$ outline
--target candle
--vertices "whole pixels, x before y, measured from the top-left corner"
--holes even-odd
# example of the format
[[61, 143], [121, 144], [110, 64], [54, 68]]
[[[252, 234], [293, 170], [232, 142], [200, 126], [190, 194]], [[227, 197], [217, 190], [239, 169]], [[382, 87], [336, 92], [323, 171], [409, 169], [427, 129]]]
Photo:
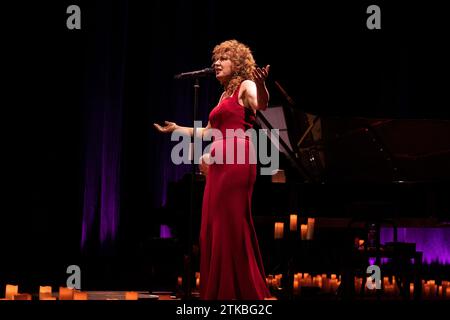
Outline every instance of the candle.
[[358, 243], [358, 250], [364, 250], [364, 241], [365, 243], [364, 239], [360, 239]]
[[430, 288], [429, 284], [425, 284], [423, 289], [424, 291], [424, 298], [429, 298], [430, 294]]
[[73, 296], [73, 300], [88, 300], [88, 296], [87, 292], [74, 292]]
[[61, 287], [59, 289], [59, 300], [73, 300], [73, 288]]
[[199, 289], [200, 285], [200, 278], [197, 278], [196, 281], [196, 288]]
[[125, 296], [125, 300], [138, 300], [138, 292], [126, 292]]
[[338, 287], [338, 284], [337, 279], [331, 279], [330, 282], [330, 292], [334, 293], [334, 291], [335, 293]]
[[284, 224], [283, 222], [275, 222], [275, 228], [274, 239], [281, 239], [283, 238]]
[[280, 169], [276, 170], [276, 173], [271, 176], [272, 183], [286, 183], [286, 178], [284, 170], [281, 170]]
[[40, 300], [44, 300], [43, 298], [51, 297], [52, 295], [52, 287], [50, 286], [40, 286], [39, 289], [39, 298]]
[[294, 294], [298, 293], [299, 289], [299, 276], [298, 274], [294, 274], [294, 278], [293, 287]]
[[362, 284], [362, 278], [355, 276], [354, 278], [354, 282], [355, 292], [360, 292]]
[[397, 295], [398, 293], [397, 289], [398, 289], [396, 282], [396, 280], [394, 276], [392, 279], [392, 283], [391, 288], [392, 286], [392, 292]]
[[313, 239], [313, 235], [314, 229], [315, 219], [313, 218], [308, 218], [307, 223], [307, 233], [306, 238], [307, 240], [311, 240]]
[[180, 275], [177, 280], [177, 283], [180, 288], [182, 285], [182, 281], [183, 279]]
[[328, 292], [329, 290], [329, 279], [328, 279], [326, 274], [324, 275], [322, 275], [323, 282], [323, 286], [322, 287], [324, 291], [324, 292]]
[[281, 282], [282, 274], [279, 274], [275, 275], [275, 286], [276, 288], [280, 288], [281, 286]]
[[296, 231], [297, 229], [297, 215], [295, 214], [291, 214], [290, 217], [290, 231]]
[[310, 273], [304, 273], [303, 279], [304, 281], [304, 285], [310, 287], [308, 286], [312, 286], [312, 280], [311, 275], [308, 274]]
[[276, 288], [277, 288], [277, 280], [276, 276], [272, 279], [271, 286], [271, 287]]
[[436, 296], [436, 287], [435, 280], [430, 280], [427, 282], [429, 286], [429, 296], [433, 298]]
[[32, 300], [32, 298], [31, 294], [24, 293], [22, 294], [17, 294], [13, 295], [12, 300]]
[[18, 285], [13, 285], [7, 284], [6, 287], [5, 294], [5, 298], [8, 299], [12, 299], [15, 294], [18, 294]]
[[321, 288], [322, 288], [322, 276], [320, 275], [318, 275], [313, 278], [313, 282], [314, 286]]
[[414, 292], [414, 283], [410, 283], [410, 296], [413, 296]]
[[306, 240], [307, 232], [307, 225], [305, 224], [301, 224], [301, 240]]
[[270, 275], [266, 278], [266, 284], [269, 286], [273, 285], [272, 284], [273, 275], [272, 275], [268, 274]]

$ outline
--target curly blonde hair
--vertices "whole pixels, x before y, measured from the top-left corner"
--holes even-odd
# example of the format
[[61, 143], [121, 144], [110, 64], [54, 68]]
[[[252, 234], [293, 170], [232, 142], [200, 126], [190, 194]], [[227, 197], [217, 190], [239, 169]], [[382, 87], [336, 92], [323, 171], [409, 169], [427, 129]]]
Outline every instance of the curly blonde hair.
[[221, 55], [227, 54], [233, 64], [234, 73], [231, 79], [228, 83], [224, 83], [224, 89], [227, 95], [231, 96], [243, 80], [254, 80], [252, 75], [255, 68], [255, 61], [253, 57], [252, 53], [249, 47], [242, 43], [236, 40], [227, 40], [215, 46], [213, 50], [212, 57], [213, 63], [219, 59]]

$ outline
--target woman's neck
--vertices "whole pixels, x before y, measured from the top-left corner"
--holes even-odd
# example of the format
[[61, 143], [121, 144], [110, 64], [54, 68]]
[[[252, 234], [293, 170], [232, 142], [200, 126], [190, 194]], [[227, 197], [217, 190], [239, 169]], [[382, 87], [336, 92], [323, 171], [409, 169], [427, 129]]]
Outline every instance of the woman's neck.
[[221, 82], [222, 86], [223, 86], [225, 91], [227, 90], [232, 79], [233, 78], [229, 78], [227, 79], [223, 79]]

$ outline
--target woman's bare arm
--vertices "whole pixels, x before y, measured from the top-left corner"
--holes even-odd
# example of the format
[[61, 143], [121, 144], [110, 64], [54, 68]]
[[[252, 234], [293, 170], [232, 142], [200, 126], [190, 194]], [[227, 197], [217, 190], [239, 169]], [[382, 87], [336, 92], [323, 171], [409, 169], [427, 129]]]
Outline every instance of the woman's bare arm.
[[[171, 133], [175, 131], [176, 130], [182, 134], [188, 136], [193, 136], [193, 127], [188, 127], [180, 126], [178, 125], [174, 122], [165, 121], [165, 125], [163, 126], [160, 125], [156, 123], [154, 123], [155, 128], [159, 131], [163, 133]], [[196, 128], [197, 134], [197, 135], [201, 137], [205, 134], [205, 130], [207, 130], [211, 128], [210, 122], [209, 121], [207, 127]]]

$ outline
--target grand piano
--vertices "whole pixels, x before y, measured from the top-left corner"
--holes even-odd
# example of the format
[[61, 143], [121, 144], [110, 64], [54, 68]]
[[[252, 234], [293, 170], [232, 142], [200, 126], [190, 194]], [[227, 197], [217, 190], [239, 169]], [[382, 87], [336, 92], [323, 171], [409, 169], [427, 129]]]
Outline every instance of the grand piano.
[[281, 106], [274, 106], [259, 114], [258, 118], [261, 128], [280, 128], [280, 151], [282, 155], [281, 167], [284, 175], [280, 183], [270, 183], [278, 180], [267, 177], [260, 177], [255, 189], [255, 213], [263, 215], [300, 210], [311, 216], [334, 217], [350, 217], [369, 215], [404, 218], [436, 218], [443, 223], [450, 219], [450, 132], [450, 119], [424, 119], [349, 117], [308, 113], [298, 108], [280, 84], [275, 82], [287, 102]]

